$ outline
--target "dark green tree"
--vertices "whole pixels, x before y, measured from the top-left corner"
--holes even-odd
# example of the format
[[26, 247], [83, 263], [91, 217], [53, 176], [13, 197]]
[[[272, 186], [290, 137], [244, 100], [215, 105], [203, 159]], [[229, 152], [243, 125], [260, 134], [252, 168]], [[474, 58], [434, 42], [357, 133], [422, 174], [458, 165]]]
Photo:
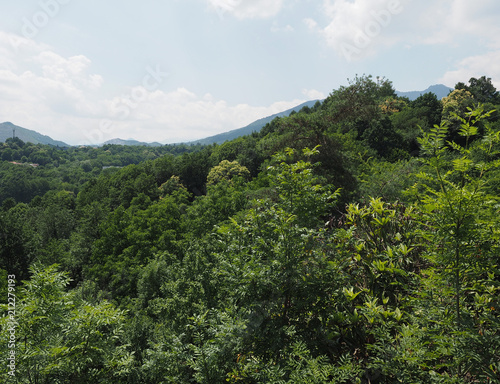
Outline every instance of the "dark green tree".
[[475, 78], [473, 77], [469, 79], [468, 85], [461, 82], [457, 83], [455, 87], [456, 90], [464, 89], [465, 90], [470, 91], [477, 103], [491, 103], [496, 104], [500, 103], [500, 94], [492, 83], [492, 79], [485, 76], [481, 76], [480, 78]]

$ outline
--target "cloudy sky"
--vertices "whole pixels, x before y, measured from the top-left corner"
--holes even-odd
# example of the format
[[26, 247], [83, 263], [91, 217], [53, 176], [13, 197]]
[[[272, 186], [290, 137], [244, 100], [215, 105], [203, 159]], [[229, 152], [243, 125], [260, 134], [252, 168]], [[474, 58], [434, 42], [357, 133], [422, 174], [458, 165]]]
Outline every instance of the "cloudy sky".
[[112, 138], [132, 138], [145, 141], [176, 142], [201, 138], [244, 126], [259, 118], [287, 109], [304, 101], [326, 97], [332, 91], [357, 75], [368, 74], [387, 77], [400, 91], [421, 90], [439, 82], [452, 87], [459, 81], [467, 82], [470, 77], [489, 76], [500, 89], [500, 2], [496, 0], [119, 0], [21, 0], [0, 2], [0, 122], [8, 121], [72, 144], [96, 144]]

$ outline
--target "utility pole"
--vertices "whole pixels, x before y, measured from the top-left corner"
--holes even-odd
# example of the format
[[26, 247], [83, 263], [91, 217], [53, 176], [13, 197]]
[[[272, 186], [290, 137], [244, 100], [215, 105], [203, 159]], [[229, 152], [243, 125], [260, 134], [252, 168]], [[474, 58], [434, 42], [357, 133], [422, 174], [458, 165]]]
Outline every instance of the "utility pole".
[[13, 139], [15, 139], [15, 128], [13, 128]]

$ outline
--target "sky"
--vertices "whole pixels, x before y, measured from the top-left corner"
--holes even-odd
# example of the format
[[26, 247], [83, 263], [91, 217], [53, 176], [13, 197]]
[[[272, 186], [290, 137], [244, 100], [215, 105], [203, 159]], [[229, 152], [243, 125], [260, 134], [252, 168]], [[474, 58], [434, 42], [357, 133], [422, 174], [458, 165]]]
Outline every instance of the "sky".
[[452, 87], [458, 82], [467, 83], [471, 77], [488, 76], [500, 90], [500, 2], [495, 0], [133, 0], [20, 0], [0, 2], [0, 122], [8, 121], [73, 145], [94, 145], [115, 138], [171, 143], [195, 140], [242, 127], [256, 120], [288, 109], [306, 101], [324, 98], [357, 75], [373, 75], [388, 78], [399, 91], [425, 90], [429, 85], [442, 84]]

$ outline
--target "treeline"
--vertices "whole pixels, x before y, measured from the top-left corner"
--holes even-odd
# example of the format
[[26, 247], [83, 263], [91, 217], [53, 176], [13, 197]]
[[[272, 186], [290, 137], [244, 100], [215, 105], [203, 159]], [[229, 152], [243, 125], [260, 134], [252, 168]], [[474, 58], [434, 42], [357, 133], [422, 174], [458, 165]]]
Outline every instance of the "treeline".
[[104, 170], [108, 175], [118, 168], [159, 158], [166, 155], [172, 155], [176, 156], [186, 153], [191, 153], [201, 150], [203, 146], [182, 144], [157, 147], [139, 147], [115, 145], [107, 145], [100, 147], [90, 147], [86, 146], [62, 148], [39, 144], [25, 143], [18, 138], [8, 138], [5, 143], [0, 143], [0, 178], [0, 206], [5, 200], [12, 199], [18, 202], [28, 203], [36, 196], [40, 197], [50, 190], [66, 190], [77, 194], [85, 183], [99, 176]]
[[[120, 147], [56, 149], [9, 140], [0, 150], [4, 162], [0, 163], [0, 284], [7, 293], [9, 276], [15, 275], [16, 312], [2, 318], [1, 356], [10, 356], [9, 340], [15, 327], [15, 381], [7, 363], [0, 370], [5, 382], [52, 383], [450, 383], [500, 383], [500, 273], [499, 224], [500, 136], [499, 95], [489, 78], [469, 79], [440, 101], [430, 92], [413, 101], [398, 97], [388, 79], [363, 76], [332, 92], [324, 102], [271, 122], [259, 132], [222, 144], [204, 147]], [[14, 151], [28, 159], [30, 150], [45, 153], [49, 161], [36, 167], [12, 164]]]

